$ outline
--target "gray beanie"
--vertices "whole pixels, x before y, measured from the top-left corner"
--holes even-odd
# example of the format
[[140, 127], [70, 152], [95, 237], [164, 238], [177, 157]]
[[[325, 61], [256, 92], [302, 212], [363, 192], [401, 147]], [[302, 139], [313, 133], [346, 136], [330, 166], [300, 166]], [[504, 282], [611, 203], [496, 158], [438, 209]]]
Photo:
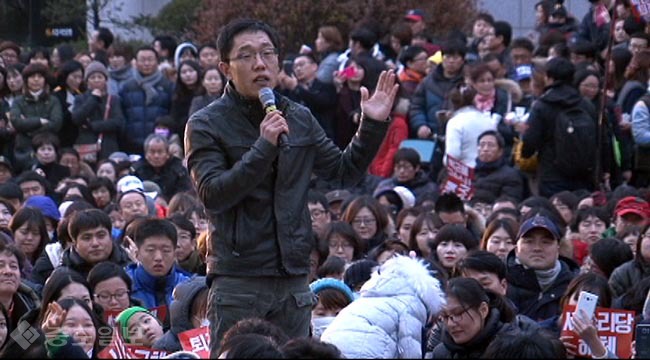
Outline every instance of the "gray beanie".
[[99, 72], [103, 74], [106, 78], [108, 81], [109, 77], [108, 71], [105, 65], [98, 61], [93, 61], [86, 67], [85, 72], [84, 79], [87, 83], [89, 77], [94, 73]]

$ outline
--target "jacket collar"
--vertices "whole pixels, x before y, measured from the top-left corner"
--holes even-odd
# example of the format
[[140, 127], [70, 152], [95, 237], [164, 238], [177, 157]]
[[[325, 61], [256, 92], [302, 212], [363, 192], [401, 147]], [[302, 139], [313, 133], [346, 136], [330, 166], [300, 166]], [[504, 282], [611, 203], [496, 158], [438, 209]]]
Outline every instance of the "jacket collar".
[[500, 320], [500, 311], [495, 308], [490, 308], [490, 312], [481, 331], [473, 338], [468, 342], [460, 345], [456, 344], [447, 331], [446, 325], [443, 329], [441, 340], [447, 349], [452, 353], [458, 354], [457, 353], [469, 355], [473, 353], [482, 354], [496, 334], [504, 324]]
[[176, 264], [174, 264], [167, 275], [161, 277], [157, 277], [152, 275], [147, 272], [141, 264], [132, 264], [136, 267], [134, 273], [136, 278], [141, 286], [148, 291], [154, 292], [162, 290], [161, 287], [165, 288], [174, 286], [177, 269], [176, 268]]

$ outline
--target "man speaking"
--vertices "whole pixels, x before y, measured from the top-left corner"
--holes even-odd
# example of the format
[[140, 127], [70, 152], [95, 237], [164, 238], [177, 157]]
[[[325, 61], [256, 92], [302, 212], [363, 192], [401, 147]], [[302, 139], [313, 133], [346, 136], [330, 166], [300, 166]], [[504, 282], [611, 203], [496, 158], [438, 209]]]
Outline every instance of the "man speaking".
[[[228, 79], [223, 97], [192, 115], [187, 124], [185, 135], [185, 145], [188, 168], [200, 198], [204, 204], [213, 225], [207, 262], [208, 282], [210, 287], [208, 316], [210, 321], [211, 356], [216, 358], [224, 332], [242, 318], [261, 317], [281, 327], [291, 337], [308, 336], [313, 298], [308, 286], [309, 254], [313, 244], [310, 215], [307, 205], [307, 195], [310, 176], [314, 173], [323, 178], [335, 181], [338, 188], [353, 186], [365, 173], [383, 139], [389, 124], [389, 115], [398, 87], [393, 73], [382, 72], [371, 98], [367, 89], [361, 88], [361, 107], [363, 115], [359, 131], [343, 153], [326, 135], [308, 109], [275, 93], [276, 110], [266, 112], [259, 99], [260, 89], [276, 87], [279, 70], [278, 51], [279, 39], [274, 29], [260, 21], [238, 19], [225, 26], [219, 35], [217, 42], [221, 60], [219, 67]], [[286, 143], [279, 145], [280, 134]]]

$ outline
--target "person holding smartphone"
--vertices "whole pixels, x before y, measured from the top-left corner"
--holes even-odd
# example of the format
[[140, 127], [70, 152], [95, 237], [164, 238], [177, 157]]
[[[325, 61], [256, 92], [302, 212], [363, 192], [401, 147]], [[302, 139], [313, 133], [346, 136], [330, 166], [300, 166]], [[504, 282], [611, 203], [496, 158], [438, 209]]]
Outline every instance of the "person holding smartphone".
[[[586, 291], [598, 297], [597, 307], [610, 308], [612, 305], [612, 292], [605, 278], [601, 275], [594, 273], [584, 273], [573, 279], [569, 284], [566, 291], [560, 300], [560, 311], [567, 305], [576, 305], [576, 310], [570, 320], [574, 331], [589, 347], [594, 359], [603, 358], [613, 359], [618, 357], [607, 349], [598, 336], [597, 327], [595, 320], [595, 315], [589, 315], [585, 311], [580, 309], [579, 300], [580, 293]], [[559, 338], [562, 342], [567, 352], [567, 357], [575, 357], [577, 352], [577, 348], [575, 344], [571, 342], [572, 336], [560, 336], [562, 328], [566, 320], [563, 313], [562, 313], [539, 323], [540, 327], [549, 331]]]

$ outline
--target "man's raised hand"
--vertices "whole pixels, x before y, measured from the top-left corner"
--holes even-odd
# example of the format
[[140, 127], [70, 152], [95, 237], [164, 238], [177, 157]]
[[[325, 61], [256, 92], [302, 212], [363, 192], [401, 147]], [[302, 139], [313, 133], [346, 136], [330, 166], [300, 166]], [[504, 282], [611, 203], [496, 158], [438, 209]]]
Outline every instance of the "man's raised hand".
[[375, 91], [371, 98], [369, 95], [369, 90], [365, 87], [361, 87], [360, 91], [361, 93], [361, 108], [363, 115], [376, 120], [385, 120], [389, 117], [399, 86], [396, 82], [396, 74], [392, 71], [382, 71], [379, 77]]

